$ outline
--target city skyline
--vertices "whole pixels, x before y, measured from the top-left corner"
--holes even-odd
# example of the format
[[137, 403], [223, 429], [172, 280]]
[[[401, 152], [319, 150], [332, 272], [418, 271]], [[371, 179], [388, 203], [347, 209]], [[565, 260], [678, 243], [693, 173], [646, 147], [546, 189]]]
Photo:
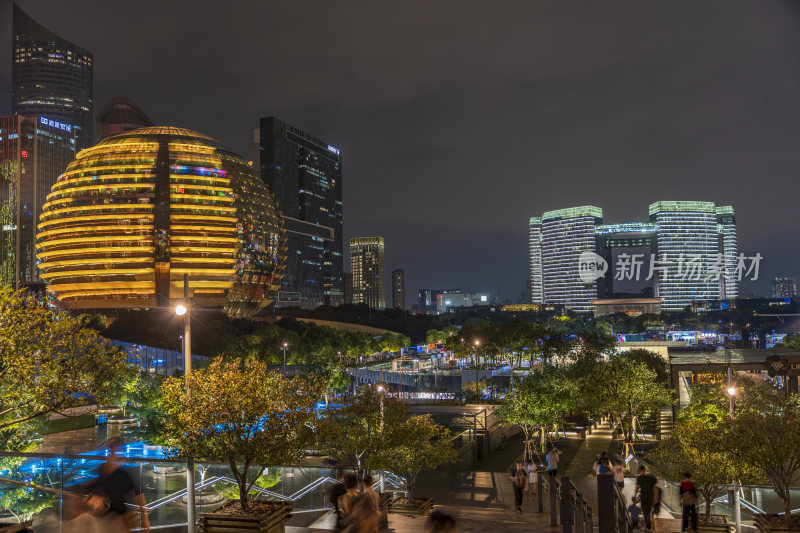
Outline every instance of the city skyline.
[[[387, 271], [404, 268], [409, 292], [428, 286], [456, 286], [493, 292], [499, 283], [502, 298], [519, 299], [528, 276], [526, 222], [530, 216], [566, 205], [596, 204], [615, 214], [608, 224], [636, 217], [639, 205], [663, 199], [713, 201], [736, 209], [740, 251], [765, 256], [759, 284], [743, 284], [739, 292], [769, 294], [769, 280], [779, 274], [797, 274], [799, 251], [784, 248], [785, 232], [794, 229], [792, 194], [773, 195], [776, 190], [795, 190], [792, 182], [800, 107], [796, 100], [800, 77], [792, 68], [799, 14], [790, 4], [748, 5], [707, 4], [682, 12], [672, 5], [598, 8], [583, 3], [570, 12], [533, 6], [491, 12], [464, 4], [464, 32], [446, 28], [443, 36], [434, 30], [448, 14], [444, 6], [397, 18], [389, 7], [362, 6], [358, 8], [385, 36], [368, 31], [367, 24], [345, 24], [354, 16], [355, 6], [324, 6], [308, 16], [309, 40], [261, 57], [284, 38], [298, 7], [270, 5], [271, 25], [259, 34], [257, 13], [220, 13], [197, 6], [200, 27], [239, 28], [224, 47], [176, 37], [192, 30], [174, 24], [182, 18], [178, 7], [162, 6], [164, 16], [135, 51], [125, 43], [137, 41], [148, 6], [120, 18], [120, 7], [88, 3], [94, 20], [55, 2], [19, 2], [22, 9], [48, 29], [94, 54], [95, 100], [98, 104], [120, 94], [138, 103], [156, 123], [203, 130], [242, 154], [261, 116], [274, 115], [335, 144], [346, 156], [344, 240], [359, 234], [380, 234], [393, 243], [386, 255]], [[163, 74], [175, 53], [187, 57], [186, 74], [209, 64], [209, 76], [187, 96], [185, 78], [166, 79], [156, 94], [147, 79]], [[419, 28], [420, 42], [396, 51], [389, 43], [405, 23]], [[601, 29], [606, 18], [614, 18], [620, 38], [609, 43]], [[449, 62], [449, 43], [463, 47], [469, 60]], [[542, 51], [569, 44], [567, 50], [548, 58]], [[525, 54], [502, 61], [508, 49], [525, 50]], [[664, 38], [679, 29], [686, 38], [678, 42]], [[10, 68], [5, 69], [0, 81], [10, 91]], [[467, 65], [477, 62], [482, 73], [477, 79]], [[2, 64], [10, 65], [10, 50], [3, 50]], [[323, 68], [310, 69], [315, 53]], [[3, 102], [0, 114], [10, 115], [9, 102]], [[442, 202], [448, 213], [444, 218], [435, 207]], [[11, 3], [5, 0], [0, 7], [10, 15]], [[175, 50], [161, 55], [167, 40]], [[415, 46], [430, 51], [422, 59]], [[10, 37], [10, 21], [1, 31]], [[320, 42], [329, 46], [320, 57]], [[484, 260], [474, 261], [475, 248]], [[713, 22], [715, 33], [704, 31]]]

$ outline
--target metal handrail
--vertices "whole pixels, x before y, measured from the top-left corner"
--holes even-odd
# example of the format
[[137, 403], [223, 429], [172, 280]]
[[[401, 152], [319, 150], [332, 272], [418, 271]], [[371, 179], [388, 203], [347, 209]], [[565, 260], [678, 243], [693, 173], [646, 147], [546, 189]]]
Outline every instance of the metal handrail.
[[616, 483], [613, 483], [614, 504], [615, 518], [614, 523], [616, 533], [633, 533], [633, 524], [624, 499]]

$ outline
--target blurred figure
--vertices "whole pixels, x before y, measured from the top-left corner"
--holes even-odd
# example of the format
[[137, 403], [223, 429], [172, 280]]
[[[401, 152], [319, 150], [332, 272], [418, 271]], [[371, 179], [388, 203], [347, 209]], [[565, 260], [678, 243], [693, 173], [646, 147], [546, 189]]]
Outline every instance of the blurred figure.
[[336, 515], [336, 525], [334, 531], [338, 532], [342, 530], [341, 522], [343, 517], [339, 510], [338, 502], [340, 497], [344, 495], [347, 491], [344, 486], [345, 476], [341, 469], [337, 478], [339, 482], [334, 484], [329, 491], [329, 496], [330, 504], [333, 508]]
[[150, 532], [150, 524], [144, 496], [130, 475], [120, 467], [122, 462], [117, 456], [117, 450], [124, 444], [120, 438], [113, 438], [107, 442], [109, 453], [107, 461], [100, 468], [98, 477], [88, 485], [89, 492], [85, 500], [85, 505], [89, 513], [95, 517], [98, 531], [105, 533], [129, 533], [134, 527], [134, 518], [127, 508], [126, 503], [127, 498], [132, 494], [141, 514], [141, 531]]
[[451, 516], [440, 510], [433, 510], [430, 514], [425, 524], [424, 529], [424, 533], [457, 533], [457, 527], [455, 519]]
[[365, 474], [363, 481], [363, 488], [362, 492], [363, 500], [361, 503], [363, 515], [363, 524], [362, 531], [372, 533], [377, 533], [381, 516], [380, 501], [380, 494], [374, 490], [373, 486], [374, 480], [370, 474]]

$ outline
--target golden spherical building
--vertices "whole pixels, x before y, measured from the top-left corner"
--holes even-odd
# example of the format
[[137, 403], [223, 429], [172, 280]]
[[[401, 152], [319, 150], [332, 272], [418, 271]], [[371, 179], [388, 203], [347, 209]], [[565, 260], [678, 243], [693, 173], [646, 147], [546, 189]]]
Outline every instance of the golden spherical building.
[[193, 131], [171, 127], [146, 127], [112, 137], [80, 152], [50, 191], [39, 220], [37, 238], [38, 268], [50, 291], [66, 308], [83, 309], [167, 307], [173, 299], [183, 299], [183, 275], [187, 275], [195, 306], [224, 307], [230, 316], [248, 316], [269, 303], [281, 276], [281, 221], [269, 189], [246, 162], [213, 139]]

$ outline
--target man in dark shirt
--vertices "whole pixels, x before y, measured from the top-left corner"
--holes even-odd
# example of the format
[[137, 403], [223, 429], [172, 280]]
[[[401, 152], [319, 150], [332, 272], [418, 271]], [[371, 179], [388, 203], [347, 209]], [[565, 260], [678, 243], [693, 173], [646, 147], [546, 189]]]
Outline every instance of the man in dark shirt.
[[652, 525], [651, 519], [654, 497], [654, 488], [657, 483], [657, 478], [653, 475], [648, 473], [645, 466], [640, 466], [636, 482], [635, 495], [640, 494], [642, 512], [644, 519], [646, 531], [652, 530]]
[[129, 474], [120, 468], [120, 463], [116, 453], [117, 449], [123, 445], [121, 439], [115, 438], [108, 441], [109, 452], [108, 461], [100, 467], [99, 477], [89, 485], [89, 497], [96, 502], [102, 501], [107, 509], [96, 509], [104, 512], [105, 516], [116, 517], [125, 522], [129, 531], [132, 527], [133, 523], [132, 518], [126, 507], [126, 499], [132, 493], [141, 512], [142, 528], [145, 532], [150, 532], [150, 524], [144, 496]]
[[347, 492], [344, 486], [344, 474], [340, 470], [338, 478], [339, 483], [334, 483], [330, 489], [328, 494], [329, 496], [330, 504], [333, 508], [336, 515], [336, 531], [340, 531], [341, 527], [339, 523], [342, 517], [339, 514], [338, 499]]

